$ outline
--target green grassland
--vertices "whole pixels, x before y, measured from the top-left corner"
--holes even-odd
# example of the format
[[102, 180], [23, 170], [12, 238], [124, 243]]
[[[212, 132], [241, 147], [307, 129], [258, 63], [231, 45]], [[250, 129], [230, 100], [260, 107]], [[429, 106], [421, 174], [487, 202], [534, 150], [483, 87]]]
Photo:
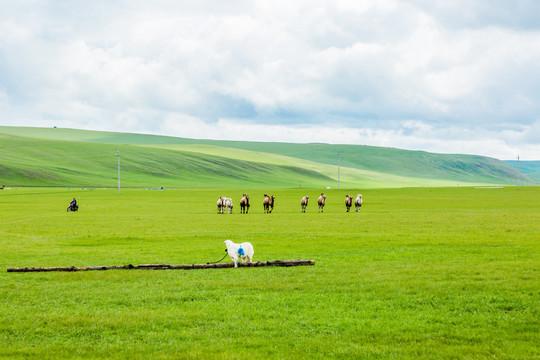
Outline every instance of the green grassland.
[[[18, 188], [0, 191], [0, 333], [0, 358], [11, 359], [247, 359], [540, 359], [540, 301], [539, 280], [540, 187], [473, 188], [475, 187], [325, 190], [328, 197], [324, 213], [318, 213], [315, 199], [321, 188], [284, 189], [278, 187], [245, 189], [223, 188], [162, 190], [122, 189], [120, 196], [114, 189]], [[113, 265], [158, 263], [183, 264], [212, 262], [222, 258], [225, 238], [254, 244], [256, 261], [284, 259], [315, 259], [315, 266], [291, 268], [256, 268], [189, 270], [119, 270], [54, 273], [7, 273], [7, 267]], [[251, 194], [252, 206], [249, 214], [217, 214], [215, 200], [223, 194], [233, 198], [237, 206], [243, 190]], [[346, 192], [363, 193], [364, 205], [359, 213], [346, 213], [343, 201]], [[262, 214], [262, 193], [276, 194], [276, 206], [273, 214]], [[66, 205], [73, 196], [79, 200], [80, 212], [67, 214]], [[302, 195], [311, 195], [307, 213], [301, 214], [299, 201]]]
[[[11, 186], [75, 186], [114, 187], [117, 183], [117, 152], [121, 153], [121, 182], [124, 187], [144, 187], [161, 186], [178, 188], [187, 187], [289, 187], [338, 187], [337, 153], [340, 153], [340, 188], [360, 187], [365, 188], [429, 186], [484, 185], [501, 185], [516, 184], [517, 173], [510, 165], [495, 159], [470, 155], [448, 155], [365, 146], [347, 145], [268, 143], [187, 139], [162, 136], [45, 128], [0, 127], [0, 183]], [[522, 173], [520, 185], [536, 185], [534, 180]]]

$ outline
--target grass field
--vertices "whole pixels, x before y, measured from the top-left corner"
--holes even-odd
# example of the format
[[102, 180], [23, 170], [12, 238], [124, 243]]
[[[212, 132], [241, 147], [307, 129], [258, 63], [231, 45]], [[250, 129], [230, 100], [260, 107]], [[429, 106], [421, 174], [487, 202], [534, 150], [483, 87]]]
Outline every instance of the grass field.
[[[539, 279], [540, 187], [487, 189], [455, 188], [364, 189], [364, 206], [359, 213], [344, 213], [344, 190], [329, 190], [324, 214], [316, 212], [317, 189], [279, 189], [263, 191], [277, 195], [273, 214], [262, 214], [262, 189], [250, 190], [252, 205], [249, 215], [238, 214], [241, 191], [224, 189], [147, 191], [135, 190], [78, 189], [18, 188], [0, 191], [0, 358], [11, 359], [211, 359], [330, 359], [540, 359], [540, 304]], [[291, 268], [257, 268], [190, 270], [116, 270], [69, 273], [6, 273], [7, 267], [113, 265], [158, 263], [183, 264], [212, 262], [222, 258], [225, 238], [253, 243], [256, 260], [315, 259], [315, 266]], [[231, 196], [237, 205], [232, 215], [217, 215], [215, 201], [219, 195]], [[66, 213], [67, 202], [76, 196], [80, 204], [79, 213]], [[311, 195], [307, 213], [301, 215], [299, 201], [302, 195]]]

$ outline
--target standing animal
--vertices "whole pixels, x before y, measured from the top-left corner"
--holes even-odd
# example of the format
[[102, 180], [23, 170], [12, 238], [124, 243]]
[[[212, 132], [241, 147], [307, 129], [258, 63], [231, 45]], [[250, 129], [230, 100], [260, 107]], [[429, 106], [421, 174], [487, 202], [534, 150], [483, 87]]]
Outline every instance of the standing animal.
[[323, 212], [323, 209], [325, 205], [326, 194], [325, 196], [322, 192], [318, 199], [319, 212]]
[[263, 211], [266, 213], [271, 213], [274, 207], [275, 200], [275, 196], [274, 195], [270, 195], [264, 194], [263, 207]]
[[345, 202], [346, 210], [348, 213], [350, 209], [352, 204], [352, 198], [353, 200], [352, 196], [348, 195], [346, 195]]
[[249, 195], [243, 194], [243, 196], [241, 200], [240, 199], [241, 213], [248, 213], [250, 205], [249, 202]]
[[227, 248], [227, 251], [233, 262], [235, 268], [239, 266], [237, 264], [240, 258], [243, 262], [247, 262], [251, 263], [254, 255], [254, 250], [252, 244], [248, 242], [240, 243], [242, 244], [237, 244], [229, 240], [225, 240], [224, 242]]
[[347, 209], [347, 211], [348, 213], [351, 208], [352, 202], [352, 196], [348, 195], [345, 195], [345, 206]]
[[226, 198], [225, 201], [225, 207], [227, 208], [228, 214], [231, 214], [233, 209], [233, 202], [231, 198]]
[[362, 205], [362, 196], [361, 194], [357, 194], [357, 196], [355, 200], [356, 213], [357, 212], [360, 210], [360, 209]]
[[304, 196], [301, 200], [301, 205], [302, 213], [305, 213], [306, 212], [306, 208], [308, 204], [308, 202], [309, 196]]
[[223, 214], [225, 207], [225, 197], [220, 197], [219, 199], [218, 197], [217, 203], [218, 213], [219, 213]]

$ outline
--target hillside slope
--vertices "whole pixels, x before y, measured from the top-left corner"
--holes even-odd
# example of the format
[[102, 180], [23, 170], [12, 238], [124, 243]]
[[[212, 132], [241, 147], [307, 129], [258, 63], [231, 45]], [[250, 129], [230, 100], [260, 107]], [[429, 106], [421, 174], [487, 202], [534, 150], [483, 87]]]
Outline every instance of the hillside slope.
[[126, 145], [99, 144], [69, 141], [3, 136], [0, 140], [0, 157], [3, 161], [0, 165], [0, 184], [15, 186], [68, 186], [113, 187], [117, 186], [118, 168], [118, 151], [120, 153], [121, 185], [127, 187], [152, 187], [156, 186], [177, 187], [217, 187], [221, 186], [238, 187], [250, 184], [255, 187], [273, 185], [277, 187], [290, 187], [292, 179], [299, 184], [316, 187], [324, 186], [333, 180], [320, 173], [307, 169], [293, 166], [266, 164], [195, 153]]
[[[526, 175], [526, 176], [540, 182], [540, 161], [519, 161], [519, 169], [520, 173]], [[505, 160], [504, 162], [512, 166], [516, 170], [518, 166], [517, 160]]]
[[[91, 186], [114, 186], [116, 179], [116, 152], [121, 151], [122, 183], [126, 186], [213, 186], [217, 185], [238, 186], [332, 186], [337, 187], [337, 161], [339, 152], [341, 187], [437, 186], [445, 186], [483, 184], [515, 184], [516, 171], [506, 163], [492, 158], [469, 155], [446, 155], [367, 146], [343, 145], [272, 143], [202, 140], [150, 135], [48, 128], [0, 127], [0, 154], [5, 161], [0, 165], [0, 181], [24, 185], [83, 184]], [[519, 177], [522, 184], [534, 184], [533, 180], [524, 175]]]

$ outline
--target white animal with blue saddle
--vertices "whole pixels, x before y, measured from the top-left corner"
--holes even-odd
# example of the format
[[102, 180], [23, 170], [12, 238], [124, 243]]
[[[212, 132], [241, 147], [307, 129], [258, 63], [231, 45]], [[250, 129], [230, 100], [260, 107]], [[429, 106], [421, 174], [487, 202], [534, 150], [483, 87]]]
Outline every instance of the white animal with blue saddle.
[[253, 258], [254, 250], [252, 244], [248, 242], [245, 242], [241, 244], [237, 244], [229, 240], [225, 240], [226, 248], [227, 246], [227, 251], [232, 260], [234, 264], [234, 268], [238, 266], [237, 264], [241, 258], [241, 262], [247, 262], [251, 263]]

